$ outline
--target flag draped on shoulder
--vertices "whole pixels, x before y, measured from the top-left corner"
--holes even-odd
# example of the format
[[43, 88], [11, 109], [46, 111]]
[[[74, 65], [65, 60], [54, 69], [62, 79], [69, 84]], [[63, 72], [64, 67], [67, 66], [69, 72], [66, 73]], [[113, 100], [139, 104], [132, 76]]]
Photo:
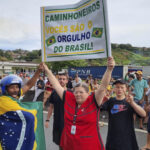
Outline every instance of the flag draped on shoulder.
[[45, 145], [45, 140], [43, 122], [43, 107], [42, 102], [21, 102], [11, 97], [7, 96], [0, 96], [0, 150], [46, 150]]
[[87, 59], [103, 58], [106, 57], [111, 56], [111, 49], [109, 37], [109, 33], [107, 9], [107, 5], [106, 0], [84, 0], [72, 5], [51, 6], [41, 7], [41, 14], [42, 48], [42, 61], [62, 61], [66, 60]]

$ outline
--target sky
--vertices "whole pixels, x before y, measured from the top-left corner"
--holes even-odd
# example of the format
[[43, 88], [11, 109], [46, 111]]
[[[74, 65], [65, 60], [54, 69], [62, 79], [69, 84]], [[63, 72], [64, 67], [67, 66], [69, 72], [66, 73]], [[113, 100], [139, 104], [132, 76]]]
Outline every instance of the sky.
[[[73, 4], [79, 2], [79, 0], [1, 0], [0, 3], [0, 49], [10, 49], [12, 50], [20, 48], [26, 50], [41, 49], [41, 35], [40, 14], [40, 7], [45, 6], [51, 6]], [[111, 43], [126, 44], [131, 44], [132, 46], [143, 47], [150, 47], [150, 8], [149, 10], [150, 4], [150, 0], [107, 0], [108, 8], [108, 14], [110, 33], [110, 39]]]

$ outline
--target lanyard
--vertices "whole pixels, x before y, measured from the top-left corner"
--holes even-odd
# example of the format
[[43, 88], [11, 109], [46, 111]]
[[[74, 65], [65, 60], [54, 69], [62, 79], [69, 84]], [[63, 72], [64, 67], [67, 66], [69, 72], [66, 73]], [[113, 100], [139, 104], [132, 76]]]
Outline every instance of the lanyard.
[[78, 105], [76, 103], [75, 113], [73, 117], [73, 123], [75, 126], [76, 122], [78, 109]]

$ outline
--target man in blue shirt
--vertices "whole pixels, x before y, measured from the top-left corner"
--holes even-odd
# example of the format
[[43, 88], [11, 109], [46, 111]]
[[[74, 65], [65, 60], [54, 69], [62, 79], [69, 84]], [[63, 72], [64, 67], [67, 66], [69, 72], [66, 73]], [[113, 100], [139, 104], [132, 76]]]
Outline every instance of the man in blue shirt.
[[[134, 74], [136, 74], [136, 79], [132, 80], [129, 85], [131, 87], [133, 87], [134, 99], [135, 102], [139, 105], [144, 108], [144, 102], [145, 94], [147, 90], [148, 86], [147, 81], [142, 78], [143, 73], [141, 72], [143, 71], [138, 71]], [[139, 122], [140, 120], [139, 128], [142, 129], [143, 129], [143, 118], [140, 118]]]

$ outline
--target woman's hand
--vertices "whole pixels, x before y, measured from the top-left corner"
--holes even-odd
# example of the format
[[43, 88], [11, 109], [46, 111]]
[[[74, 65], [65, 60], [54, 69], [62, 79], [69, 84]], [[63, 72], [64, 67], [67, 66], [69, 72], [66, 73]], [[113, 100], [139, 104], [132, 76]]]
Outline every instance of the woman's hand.
[[43, 62], [39, 64], [38, 69], [40, 72], [44, 71], [44, 69]]
[[113, 57], [108, 57], [107, 62], [107, 68], [112, 71], [115, 65], [115, 61], [114, 61]]
[[46, 72], [50, 69], [48, 67], [44, 62], [43, 64], [43, 68]]

